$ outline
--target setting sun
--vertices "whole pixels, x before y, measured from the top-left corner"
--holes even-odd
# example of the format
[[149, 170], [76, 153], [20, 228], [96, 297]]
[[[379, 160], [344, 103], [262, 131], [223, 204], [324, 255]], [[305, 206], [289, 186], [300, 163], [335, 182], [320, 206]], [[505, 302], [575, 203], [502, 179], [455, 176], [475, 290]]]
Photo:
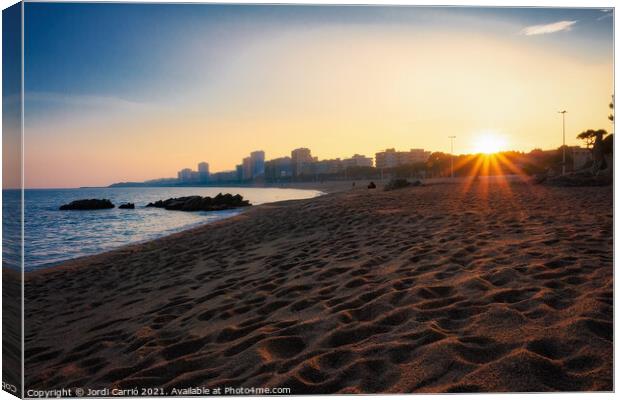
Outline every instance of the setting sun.
[[505, 139], [501, 136], [495, 133], [484, 133], [477, 137], [474, 143], [474, 150], [478, 153], [491, 154], [499, 152], [506, 148], [506, 143]]

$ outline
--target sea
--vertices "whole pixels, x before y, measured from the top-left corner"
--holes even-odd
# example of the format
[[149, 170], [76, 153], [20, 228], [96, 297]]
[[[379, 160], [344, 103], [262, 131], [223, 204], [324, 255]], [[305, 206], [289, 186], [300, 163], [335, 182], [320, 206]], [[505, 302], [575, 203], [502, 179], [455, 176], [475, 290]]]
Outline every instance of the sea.
[[[31, 271], [51, 267], [74, 258], [100, 253], [132, 243], [147, 241], [197, 226], [221, 220], [244, 212], [247, 208], [208, 212], [194, 212], [170, 211], [158, 208], [144, 207], [150, 202], [176, 197], [196, 195], [213, 197], [219, 193], [240, 194], [254, 205], [286, 200], [312, 198], [321, 195], [320, 191], [282, 188], [210, 187], [182, 187], [178, 188], [163, 187], [159, 188], [91, 188], [69, 189], [28, 189], [24, 191], [24, 271]], [[20, 210], [21, 190], [3, 190], [3, 267], [19, 269], [21, 256], [20, 226]], [[109, 199], [118, 207], [113, 209], [82, 211], [60, 211], [59, 207], [72, 201], [86, 198]], [[132, 210], [119, 209], [118, 205], [126, 202], [134, 203], [136, 208]]]

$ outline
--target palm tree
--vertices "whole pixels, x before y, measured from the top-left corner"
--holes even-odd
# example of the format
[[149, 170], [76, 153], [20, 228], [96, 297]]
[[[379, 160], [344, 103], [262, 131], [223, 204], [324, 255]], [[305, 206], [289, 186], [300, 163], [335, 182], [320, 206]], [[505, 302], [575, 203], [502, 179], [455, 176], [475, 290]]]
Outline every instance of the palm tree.
[[589, 129], [588, 130], [581, 132], [577, 137], [578, 139], [583, 140], [586, 142], [586, 146], [589, 148], [593, 145], [596, 139], [596, 138], [599, 134], [603, 137], [609, 133], [606, 130], [602, 129], [597, 130]]

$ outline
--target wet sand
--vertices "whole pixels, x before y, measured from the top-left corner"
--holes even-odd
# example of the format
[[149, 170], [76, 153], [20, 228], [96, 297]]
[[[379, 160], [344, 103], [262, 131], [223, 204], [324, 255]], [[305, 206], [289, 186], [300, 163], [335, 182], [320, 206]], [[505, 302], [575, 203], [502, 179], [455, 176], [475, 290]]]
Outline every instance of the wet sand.
[[310, 199], [261, 205], [233, 218], [120, 250], [72, 261], [56, 268], [26, 274], [26, 388], [125, 388], [248, 387], [289, 387], [292, 394], [324, 393], [561, 391], [612, 390], [613, 221], [612, 188], [559, 188], [481, 181], [471, 184], [437, 184], [388, 192], [358, 188]]

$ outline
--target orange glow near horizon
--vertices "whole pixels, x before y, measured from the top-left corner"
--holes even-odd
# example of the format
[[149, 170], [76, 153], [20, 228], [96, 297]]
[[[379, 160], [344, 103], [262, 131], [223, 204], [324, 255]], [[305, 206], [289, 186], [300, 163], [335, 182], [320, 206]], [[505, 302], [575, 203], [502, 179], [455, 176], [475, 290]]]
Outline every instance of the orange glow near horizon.
[[[511, 192], [508, 174], [517, 178], [519, 182], [525, 183], [530, 182], [527, 174], [522, 170], [511, 160], [503, 154], [499, 153], [480, 154], [475, 157], [474, 165], [471, 169], [471, 173], [467, 176], [462, 191], [464, 193], [470, 191], [475, 181], [479, 180], [480, 176], [486, 176], [487, 178], [481, 181], [478, 189], [482, 192], [483, 198], [488, 197], [489, 183], [488, 177], [492, 176], [496, 178], [501, 187], [510, 192]], [[457, 168], [463, 168], [464, 163], [460, 163], [454, 166]]]

